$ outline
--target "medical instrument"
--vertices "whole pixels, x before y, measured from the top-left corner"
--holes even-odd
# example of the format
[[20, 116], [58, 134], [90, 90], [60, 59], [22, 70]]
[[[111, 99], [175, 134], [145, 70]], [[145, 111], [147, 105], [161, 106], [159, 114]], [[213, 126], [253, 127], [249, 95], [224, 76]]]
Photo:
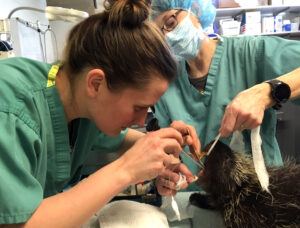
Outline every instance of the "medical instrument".
[[213, 143], [208, 151], [209, 152], [202, 151], [204, 152], [200, 152], [200, 154], [197, 153], [195, 149], [195, 148], [192, 147], [194, 151], [190, 153], [197, 157], [197, 161], [195, 161], [195, 159], [193, 157], [183, 150], [182, 153], [184, 154], [191, 159], [192, 162], [202, 169], [204, 166], [203, 162], [203, 158], [206, 156], [210, 156], [209, 155], [215, 146], [221, 136], [222, 135], [218, 134], [215, 139]]
[[[196, 160], [200, 160], [200, 156], [201, 152], [198, 152], [195, 147], [194, 145], [193, 145], [189, 147], [190, 153], [198, 159]], [[191, 136], [190, 130], [187, 128], [187, 134], [183, 136], [187, 136], [187, 135]]]
[[215, 146], [221, 136], [222, 135], [218, 134], [215, 139], [213, 143], [208, 151], [209, 152], [204, 151], [199, 154], [195, 152], [194, 155], [196, 155], [197, 159], [197, 161], [191, 156], [186, 152], [184, 150], [182, 151], [183, 153], [184, 154], [190, 158], [192, 162], [202, 169], [204, 166], [203, 159], [205, 156], [209, 156], [209, 155]]
[[210, 156], [209, 155], [215, 146], [219, 139], [221, 135], [220, 132], [215, 139], [214, 143], [212, 145], [206, 154], [206, 156]]
[[203, 164], [201, 162], [200, 164], [201, 157], [200, 160], [196, 161], [191, 155], [183, 150], [182, 149], [182, 153], [187, 156], [187, 157], [191, 159], [192, 162], [198, 166], [198, 167], [203, 168]]

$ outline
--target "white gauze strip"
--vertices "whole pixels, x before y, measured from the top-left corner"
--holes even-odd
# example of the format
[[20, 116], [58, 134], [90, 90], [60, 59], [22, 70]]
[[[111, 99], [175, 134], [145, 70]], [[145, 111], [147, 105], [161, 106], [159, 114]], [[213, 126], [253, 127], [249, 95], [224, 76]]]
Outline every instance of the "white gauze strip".
[[259, 126], [256, 128], [251, 130], [251, 143], [252, 151], [254, 166], [256, 172], [260, 183], [263, 190], [269, 192], [269, 188], [268, 190], [269, 184], [269, 176], [265, 165], [264, 158], [262, 152], [261, 146], [262, 142], [260, 135], [260, 126]]
[[179, 222], [181, 219], [181, 218], [178, 205], [174, 197], [175, 196], [171, 196], [171, 204], [172, 208], [175, 213], [176, 216]]
[[[175, 196], [171, 196], [171, 204], [172, 208], [175, 213], [178, 220], [180, 221], [181, 219], [179, 208], [177, 203], [174, 197]], [[185, 183], [186, 181], [186, 176], [182, 175], [184, 174], [179, 173], [179, 179], [177, 183], [176, 184], [176, 190], [180, 190], [181, 189], [181, 185]]]

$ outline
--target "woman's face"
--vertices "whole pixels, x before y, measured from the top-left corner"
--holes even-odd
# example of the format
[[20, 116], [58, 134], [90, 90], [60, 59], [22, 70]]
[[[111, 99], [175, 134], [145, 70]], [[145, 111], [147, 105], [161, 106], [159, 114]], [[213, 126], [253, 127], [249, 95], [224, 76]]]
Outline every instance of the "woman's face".
[[153, 79], [145, 88], [141, 89], [126, 88], [117, 93], [112, 91], [108, 89], [106, 84], [100, 88], [102, 90], [100, 94], [97, 99], [97, 105], [92, 109], [91, 114], [93, 120], [98, 128], [99, 129], [106, 134], [112, 136], [118, 135], [121, 131], [130, 126], [135, 125], [144, 126], [145, 120], [147, 113], [149, 107], [154, 105], [167, 89], [169, 84], [166, 80], [162, 79], [163, 78], [153, 76]]
[[[175, 9], [173, 10], [169, 10], [164, 12], [157, 17], [156, 18], [154, 21], [165, 35], [169, 32], [176, 28], [177, 25], [188, 15], [188, 11], [179, 9]], [[191, 13], [189, 14], [190, 18], [195, 27], [198, 28], [201, 26], [197, 17]]]

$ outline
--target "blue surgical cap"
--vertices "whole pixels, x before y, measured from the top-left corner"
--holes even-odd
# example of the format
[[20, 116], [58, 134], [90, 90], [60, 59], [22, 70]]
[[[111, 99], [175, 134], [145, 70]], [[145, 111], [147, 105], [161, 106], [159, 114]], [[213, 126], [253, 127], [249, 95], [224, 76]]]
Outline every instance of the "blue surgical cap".
[[166, 11], [174, 9], [180, 9], [189, 10], [198, 17], [203, 29], [205, 29], [210, 26], [211, 26], [215, 18], [216, 12], [216, 10], [211, 0], [152, 0], [151, 6], [152, 10], [151, 15], [153, 19], [154, 19], [160, 14]]

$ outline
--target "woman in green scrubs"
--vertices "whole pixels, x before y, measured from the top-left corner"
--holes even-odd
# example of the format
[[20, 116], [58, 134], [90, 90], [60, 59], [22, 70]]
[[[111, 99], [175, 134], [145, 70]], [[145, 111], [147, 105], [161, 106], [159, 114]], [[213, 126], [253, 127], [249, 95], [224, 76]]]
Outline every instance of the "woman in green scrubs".
[[[152, 0], [152, 18], [164, 34], [178, 62], [178, 71], [176, 79], [157, 103], [155, 107], [155, 113], [161, 127], [167, 126], [174, 120], [181, 120], [195, 127], [203, 146], [211, 142], [220, 132], [224, 143], [230, 143], [230, 134], [236, 130], [242, 130], [245, 143], [244, 151], [249, 153], [251, 148], [250, 139], [250, 130], [261, 124], [262, 147], [264, 154], [265, 160], [268, 165], [282, 165], [282, 160], [278, 144], [275, 137], [276, 127], [276, 114], [274, 109], [270, 108], [276, 103], [271, 94], [271, 85], [264, 81], [276, 78], [287, 84], [291, 91], [290, 99], [299, 96], [300, 81], [299, 70], [294, 70], [300, 66], [300, 42], [275, 37], [263, 36], [224, 37], [217, 39], [210, 39], [204, 31], [212, 24], [215, 16], [215, 9], [211, 1], [199, 0], [178, 1], [174, 0]], [[197, 167], [187, 158], [183, 156], [184, 161], [193, 172], [197, 174]], [[161, 187], [161, 193], [168, 194], [170, 190]], [[161, 185], [166, 182], [162, 180]], [[189, 189], [194, 189], [192, 185]]]
[[[167, 128], [145, 135], [126, 128], [134, 124], [143, 125], [149, 106], [153, 105], [165, 91], [175, 74], [176, 66], [160, 32], [147, 19], [148, 5], [142, 1], [110, 1], [107, 11], [90, 17], [78, 24], [71, 30], [67, 43], [64, 59], [60, 65], [51, 65], [23, 58], [13, 58], [0, 61], [0, 181], [0, 224], [4, 224], [8, 227], [78, 227], [87, 220], [117, 194], [132, 184], [152, 179], [163, 172], [168, 164], [173, 162], [173, 158], [179, 154], [184, 143], [200, 148], [198, 137], [195, 137], [195, 130], [181, 122], [175, 122], [172, 128]], [[102, 168], [70, 189], [65, 188], [79, 179], [80, 170], [92, 147], [100, 149], [114, 151], [122, 147], [128, 148], [120, 158]], [[182, 137], [188, 127], [193, 133], [192, 137]], [[192, 178], [192, 174], [182, 169], [187, 177]]]

